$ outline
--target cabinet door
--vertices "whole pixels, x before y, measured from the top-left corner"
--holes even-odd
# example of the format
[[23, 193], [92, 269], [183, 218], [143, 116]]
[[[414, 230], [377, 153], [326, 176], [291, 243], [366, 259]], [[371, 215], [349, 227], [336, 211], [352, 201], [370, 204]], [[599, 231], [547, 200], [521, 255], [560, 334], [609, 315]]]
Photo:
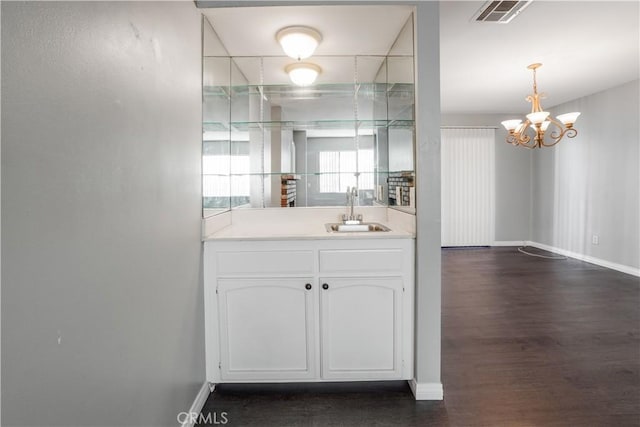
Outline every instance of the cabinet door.
[[328, 278], [321, 280], [320, 299], [321, 305], [322, 379], [400, 379], [402, 374], [401, 343], [401, 333], [403, 288], [401, 277], [389, 278]]
[[311, 287], [312, 279], [288, 278], [284, 279], [218, 279], [218, 298], [220, 322], [221, 355], [221, 378], [225, 380], [250, 381], [311, 379], [316, 376], [315, 363], [315, 308], [317, 304], [317, 286]]

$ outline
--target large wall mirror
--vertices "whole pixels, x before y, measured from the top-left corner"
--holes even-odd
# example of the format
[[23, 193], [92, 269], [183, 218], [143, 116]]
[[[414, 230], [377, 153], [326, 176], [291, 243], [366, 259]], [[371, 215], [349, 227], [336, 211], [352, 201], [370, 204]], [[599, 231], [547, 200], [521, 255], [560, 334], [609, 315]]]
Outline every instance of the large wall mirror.
[[284, 71], [293, 60], [286, 56], [235, 56], [229, 53], [213, 25], [205, 16], [203, 24], [203, 213], [205, 217], [232, 209], [278, 207], [345, 206], [347, 188], [358, 187], [358, 205], [363, 206], [384, 205], [414, 212], [414, 149], [415, 143], [414, 100], [413, 21], [409, 11], [387, 52], [379, 55], [314, 55], [312, 61], [322, 70], [313, 86], [296, 86]]

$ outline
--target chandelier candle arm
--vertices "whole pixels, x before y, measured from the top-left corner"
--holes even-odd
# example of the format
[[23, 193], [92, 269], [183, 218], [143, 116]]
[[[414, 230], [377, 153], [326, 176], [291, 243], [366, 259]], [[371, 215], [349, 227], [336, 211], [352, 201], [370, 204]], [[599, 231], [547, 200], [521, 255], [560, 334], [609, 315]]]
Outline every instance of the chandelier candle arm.
[[[553, 118], [549, 112], [544, 111], [540, 103], [540, 98], [544, 98], [544, 94], [539, 94], [537, 90], [536, 70], [543, 65], [540, 63], [535, 63], [528, 66], [527, 68], [533, 71], [533, 94], [527, 95], [526, 100], [532, 104], [531, 113], [526, 115], [526, 120], [523, 124], [521, 120], [506, 120], [501, 123], [509, 133], [506, 138], [506, 142], [516, 146], [521, 146], [527, 148], [532, 148], [551, 147], [557, 144], [565, 135], [569, 138], [574, 138], [577, 134], [577, 130], [572, 127], [580, 114], [579, 112], [566, 113]], [[552, 131], [547, 135], [547, 131], [553, 124]], [[533, 131], [533, 135], [526, 134]]]

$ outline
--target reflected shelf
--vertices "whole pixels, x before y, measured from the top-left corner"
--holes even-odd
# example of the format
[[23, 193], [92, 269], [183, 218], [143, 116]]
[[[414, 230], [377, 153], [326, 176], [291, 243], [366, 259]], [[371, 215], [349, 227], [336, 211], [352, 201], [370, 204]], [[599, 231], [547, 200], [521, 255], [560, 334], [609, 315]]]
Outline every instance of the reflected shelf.
[[304, 87], [287, 84], [257, 84], [235, 85], [231, 86], [227, 85], [207, 85], [203, 86], [203, 93], [206, 95], [226, 96], [233, 95], [237, 96], [251, 94], [278, 95], [284, 95], [295, 96], [301, 94], [353, 94], [356, 92], [386, 93], [392, 96], [408, 95], [413, 96], [415, 87], [413, 83], [387, 83], [365, 82], [345, 82], [341, 83], [321, 83]]
[[283, 176], [295, 175], [296, 179], [311, 176], [347, 175], [353, 176], [357, 173], [361, 176], [368, 175], [399, 175], [401, 174], [406, 177], [414, 176], [412, 171], [401, 170], [399, 171], [376, 170], [378, 171], [354, 172], [356, 171], [326, 172], [311, 172], [305, 173], [295, 172], [297, 173], [289, 172], [264, 172], [252, 173], [242, 172], [220, 173], [203, 173], [203, 176], [235, 177], [260, 177]]
[[387, 83], [386, 85], [388, 86], [387, 93], [391, 96], [411, 96], [413, 99], [415, 87], [413, 83]]
[[[347, 96], [409, 96], [413, 97], [414, 89], [414, 85], [410, 83], [365, 83], [345, 82], [343, 83], [326, 83], [303, 87], [286, 84], [286, 85], [277, 84], [273, 85], [266, 84], [262, 85], [245, 85], [231, 86], [228, 90], [232, 98], [252, 96], [263, 96], [269, 99], [275, 98], [280, 99], [310, 99], [331, 96], [336, 96], [340, 97]], [[205, 94], [220, 95], [227, 91], [206, 87]]]
[[230, 99], [230, 91], [228, 86], [203, 86], [203, 96], [208, 97], [222, 97]]
[[355, 119], [339, 120], [293, 120], [271, 121], [233, 121], [229, 122], [215, 121], [202, 121], [203, 132], [216, 132], [216, 140], [229, 138], [220, 132], [230, 133], [239, 132], [245, 132], [257, 130], [352, 130], [361, 132], [367, 130], [369, 134], [377, 128], [392, 128], [413, 129], [415, 125], [413, 118], [413, 106], [408, 106], [393, 114], [394, 118], [386, 119], [356, 120]]
[[203, 131], [215, 132], [219, 132], [224, 131], [228, 132], [232, 130], [228, 122], [210, 121], [202, 121]]
[[[370, 58], [385, 59], [413, 59], [413, 54], [409, 53], [403, 53], [396, 52], [385, 55], [375, 54], [335, 54], [331, 55], [323, 54], [318, 54], [314, 55], [314, 58], [346, 58], [351, 59], [355, 58], [364, 59]], [[226, 54], [211, 55], [203, 54], [202, 58], [239, 59], [257, 59], [261, 58], [266, 59], [276, 59], [281, 58], [288, 59], [288, 57], [283, 55], [262, 55], [258, 56], [254, 55], [236, 55], [230, 56]]]
[[266, 121], [262, 122], [256, 121], [246, 121], [230, 122], [233, 129], [239, 131], [262, 130], [307, 130], [332, 129], [355, 130], [365, 130], [363, 129], [373, 130], [377, 128], [386, 128], [390, 127], [397, 128], [413, 129], [415, 124], [414, 120], [311, 120], [307, 121]]

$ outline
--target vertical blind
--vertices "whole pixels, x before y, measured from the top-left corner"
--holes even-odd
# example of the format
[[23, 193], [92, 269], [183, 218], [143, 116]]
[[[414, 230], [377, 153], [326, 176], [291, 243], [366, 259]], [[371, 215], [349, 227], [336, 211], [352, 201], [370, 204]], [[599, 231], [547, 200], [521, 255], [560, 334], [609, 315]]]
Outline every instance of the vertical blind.
[[495, 130], [486, 128], [446, 128], [441, 130], [442, 212], [442, 246], [488, 246], [493, 243], [495, 226]]
[[[359, 190], [373, 190], [374, 153], [373, 150], [357, 150], [357, 164], [356, 161], [356, 151], [320, 151], [318, 159], [320, 176], [319, 183], [319, 191], [322, 193], [336, 193], [345, 192], [348, 187], [359, 186]], [[356, 181], [355, 171], [360, 171], [359, 179]]]

